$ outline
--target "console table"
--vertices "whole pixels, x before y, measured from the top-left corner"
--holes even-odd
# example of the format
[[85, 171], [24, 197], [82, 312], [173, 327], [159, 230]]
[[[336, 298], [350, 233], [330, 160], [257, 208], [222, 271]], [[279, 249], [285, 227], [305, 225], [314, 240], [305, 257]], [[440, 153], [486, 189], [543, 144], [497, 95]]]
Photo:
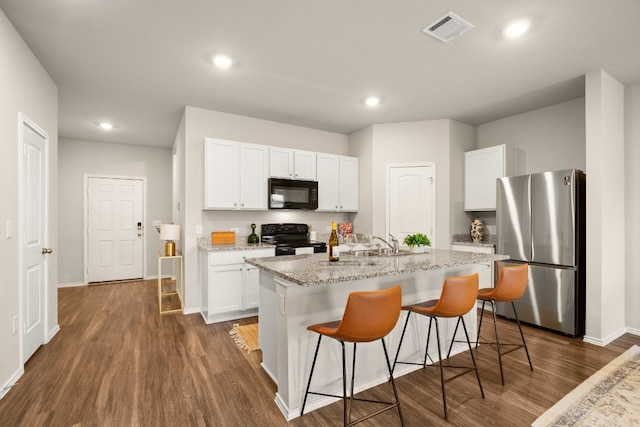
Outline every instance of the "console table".
[[[184, 288], [183, 256], [178, 251], [176, 256], [165, 256], [158, 250], [158, 294], [159, 314], [166, 314], [182, 312], [183, 308]], [[169, 262], [172, 266], [172, 274], [170, 283], [174, 284], [169, 292], [163, 292], [162, 285], [162, 269], [163, 263]], [[166, 296], [171, 296], [173, 295], [177, 296], [179, 303], [179, 307], [163, 310], [162, 298]]]

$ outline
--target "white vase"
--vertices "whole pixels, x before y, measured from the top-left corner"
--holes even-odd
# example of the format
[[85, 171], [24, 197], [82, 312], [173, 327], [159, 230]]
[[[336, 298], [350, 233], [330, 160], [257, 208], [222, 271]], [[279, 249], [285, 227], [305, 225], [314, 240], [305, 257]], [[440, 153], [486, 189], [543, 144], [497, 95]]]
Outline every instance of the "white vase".
[[417, 245], [413, 246], [410, 246], [409, 249], [411, 253], [424, 253], [425, 251], [425, 246]]

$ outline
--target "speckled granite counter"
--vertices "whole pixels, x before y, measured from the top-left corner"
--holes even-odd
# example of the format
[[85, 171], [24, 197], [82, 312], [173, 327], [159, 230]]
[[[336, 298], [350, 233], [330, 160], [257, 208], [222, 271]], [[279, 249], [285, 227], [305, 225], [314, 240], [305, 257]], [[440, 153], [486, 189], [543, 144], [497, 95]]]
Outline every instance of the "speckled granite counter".
[[432, 249], [429, 253], [404, 255], [392, 257], [380, 256], [370, 257], [367, 266], [364, 260], [350, 261], [349, 257], [344, 255], [338, 263], [328, 262], [326, 254], [286, 256], [252, 259], [247, 259], [246, 262], [296, 284], [307, 287], [333, 283], [344, 282], [416, 272], [441, 269], [470, 264], [488, 263], [492, 261], [508, 259], [508, 256]]
[[198, 247], [200, 250], [214, 252], [223, 251], [246, 250], [257, 249], [272, 248], [275, 246], [271, 245], [262, 243], [252, 244], [246, 243], [246, 237], [243, 239], [236, 239], [236, 243], [232, 244], [212, 245], [210, 239], [206, 238], [202, 238], [198, 239]]
[[459, 245], [475, 247], [484, 247], [491, 248], [496, 246], [496, 244], [495, 243], [483, 242], [475, 243], [471, 241], [454, 241], [453, 240], [452, 245]]

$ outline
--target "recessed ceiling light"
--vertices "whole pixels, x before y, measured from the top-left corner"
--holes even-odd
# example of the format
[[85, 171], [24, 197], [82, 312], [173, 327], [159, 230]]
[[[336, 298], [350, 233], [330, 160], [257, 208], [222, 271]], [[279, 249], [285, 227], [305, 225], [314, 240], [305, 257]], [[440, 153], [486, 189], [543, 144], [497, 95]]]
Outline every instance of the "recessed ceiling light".
[[366, 97], [365, 104], [369, 107], [373, 107], [377, 106], [381, 103], [381, 99], [379, 97], [375, 96], [371, 96], [367, 98]]
[[228, 69], [233, 65], [233, 61], [229, 56], [225, 55], [215, 55], [213, 58], [213, 63], [217, 68], [224, 69]]
[[527, 19], [521, 19], [511, 23], [503, 30], [503, 34], [508, 38], [515, 38], [520, 36], [527, 32], [531, 24], [531, 21]]
[[99, 125], [100, 128], [105, 130], [109, 130], [113, 129], [114, 125], [112, 123], [106, 122], [100, 122]]

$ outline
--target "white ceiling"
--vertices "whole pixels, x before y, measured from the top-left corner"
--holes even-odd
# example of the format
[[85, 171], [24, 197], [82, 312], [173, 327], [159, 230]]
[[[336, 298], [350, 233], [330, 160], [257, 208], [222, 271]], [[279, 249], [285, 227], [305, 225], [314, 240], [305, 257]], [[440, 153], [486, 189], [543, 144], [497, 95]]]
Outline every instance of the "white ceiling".
[[[0, 6], [59, 87], [59, 137], [171, 148], [185, 104], [203, 108], [347, 134], [373, 123], [449, 118], [475, 125], [583, 96], [585, 73], [602, 68], [625, 85], [640, 81], [640, 0], [627, 0], [186, 0], [0, 0]], [[421, 32], [425, 27], [450, 10], [476, 27], [446, 44]], [[505, 41], [500, 32], [507, 21], [525, 17], [534, 23], [525, 38]], [[223, 71], [211, 67], [211, 55], [223, 52], [238, 60], [234, 69]], [[363, 107], [364, 97], [374, 94], [383, 97], [383, 103], [374, 110]], [[108, 133], [97, 128], [97, 121], [112, 120], [118, 127]]]

